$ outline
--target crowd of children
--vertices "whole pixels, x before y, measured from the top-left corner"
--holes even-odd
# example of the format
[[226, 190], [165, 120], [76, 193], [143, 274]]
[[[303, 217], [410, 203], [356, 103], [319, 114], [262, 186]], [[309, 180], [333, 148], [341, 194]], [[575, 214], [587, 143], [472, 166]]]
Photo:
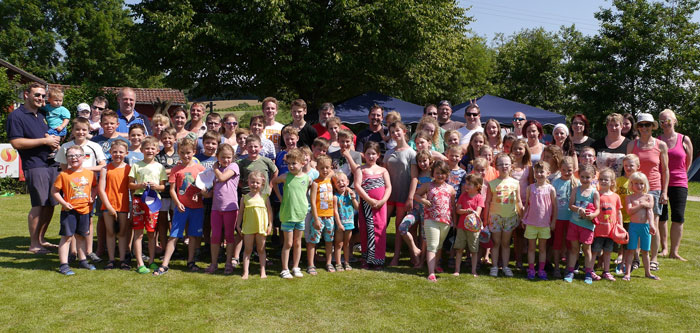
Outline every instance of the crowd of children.
[[[138, 274], [166, 275], [180, 239], [187, 236], [187, 270], [199, 271], [196, 260], [203, 241], [212, 259], [204, 272], [214, 274], [219, 268], [220, 248], [225, 247], [224, 274], [234, 274], [242, 254], [242, 278], [249, 278], [251, 257], [258, 256], [261, 278], [266, 278], [266, 238], [280, 232], [281, 278], [304, 277], [300, 265], [303, 238], [306, 244], [306, 274], [318, 275], [315, 265], [318, 246], [324, 242], [326, 272], [351, 271], [353, 245], [360, 243], [362, 268], [381, 269], [385, 264], [388, 216], [396, 212], [397, 243], [393, 265], [397, 264], [402, 240], [407, 246], [415, 269], [427, 263], [428, 281], [435, 281], [442, 268], [443, 251], [454, 266], [454, 275], [459, 276], [465, 249], [470, 263], [470, 274], [477, 277], [481, 265], [490, 265], [489, 275], [512, 277], [511, 249], [514, 245], [515, 267], [521, 268], [524, 253], [527, 261], [526, 279], [561, 278], [560, 263], [565, 261], [564, 281], [573, 282], [582, 252], [585, 284], [602, 279], [616, 281], [609, 267], [616, 244], [622, 246], [615, 271], [629, 281], [634, 259], [641, 248], [646, 278], [659, 279], [649, 271], [650, 235], [655, 233], [648, 179], [639, 169], [639, 159], [631, 153], [623, 158], [624, 174], [618, 178], [613, 170], [595, 168], [595, 151], [584, 147], [579, 162], [554, 145], [544, 148], [540, 160], [532, 163], [527, 141], [510, 136], [495, 138], [501, 127], [494, 120], [486, 134], [475, 133], [466, 145], [461, 145], [458, 131], [447, 131], [439, 142], [437, 122], [426, 118], [418, 125], [418, 132], [407, 142], [408, 132], [398, 113], [392, 114], [388, 132], [381, 135], [389, 150], [382, 157], [379, 143], [369, 141], [362, 152], [354, 151], [352, 132], [342, 129], [338, 118], [328, 120], [331, 140], [316, 138], [310, 147], [299, 147], [299, 129], [289, 125], [281, 131], [282, 148], [276, 153], [274, 144], [263, 136], [264, 117], [252, 117], [249, 131], [233, 128], [235, 118], [224, 116], [225, 127], [217, 131], [223, 118], [213, 113], [206, 118], [211, 127], [198, 141], [196, 136], [181, 134], [182, 124], [171, 126], [168, 117], [154, 117], [151, 137], [140, 123], [130, 126], [127, 139], [116, 133], [117, 113], [108, 109], [100, 113], [99, 132], [88, 141], [94, 119], [89, 113], [73, 120], [72, 141], [65, 143], [56, 153], [63, 170], [54, 185], [53, 195], [62, 206], [59, 254], [60, 272], [70, 276], [69, 253], [76, 253], [80, 268], [95, 270], [89, 262], [92, 243], [91, 204], [97, 199], [95, 214], [104, 221], [108, 259], [103, 268], [131, 270], [131, 259], [135, 259]], [[61, 94], [49, 91], [51, 132], [62, 135], [68, 121], [60, 107]], [[146, 228], [148, 251], [142, 251], [143, 231]], [[597, 258], [603, 274], [594, 273]], [[629, 222], [627, 238], [621, 224]], [[159, 251], [164, 255], [157, 265]]]

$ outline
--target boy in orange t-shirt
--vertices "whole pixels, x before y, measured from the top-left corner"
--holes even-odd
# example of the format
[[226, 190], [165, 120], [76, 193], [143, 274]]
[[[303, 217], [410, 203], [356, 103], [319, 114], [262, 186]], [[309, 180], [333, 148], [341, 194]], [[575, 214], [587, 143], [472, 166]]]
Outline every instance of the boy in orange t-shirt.
[[316, 158], [319, 177], [312, 183], [310, 191], [310, 202], [312, 218], [312, 223], [306, 227], [307, 233], [306, 237], [307, 247], [308, 270], [310, 275], [315, 275], [314, 258], [316, 245], [320, 242], [322, 234], [325, 242], [326, 256], [326, 269], [330, 272], [335, 272], [335, 267], [331, 264], [332, 256], [335, 224], [334, 219], [334, 198], [332, 182], [332, 159], [324, 154]]
[[[68, 148], [66, 152], [66, 159], [68, 163], [68, 169], [59, 174], [52, 189], [52, 195], [63, 207], [60, 216], [60, 229], [59, 233], [61, 237], [59, 248], [60, 273], [68, 276], [76, 274], [68, 266], [68, 256], [71, 238], [75, 235], [79, 262], [79, 267], [90, 270], [95, 270], [95, 266], [86, 261], [86, 238], [90, 233], [90, 210], [96, 194], [93, 187], [97, 185], [95, 175], [93, 171], [83, 169], [84, 152], [82, 146], [76, 145]], [[63, 196], [58, 192], [62, 190]]]

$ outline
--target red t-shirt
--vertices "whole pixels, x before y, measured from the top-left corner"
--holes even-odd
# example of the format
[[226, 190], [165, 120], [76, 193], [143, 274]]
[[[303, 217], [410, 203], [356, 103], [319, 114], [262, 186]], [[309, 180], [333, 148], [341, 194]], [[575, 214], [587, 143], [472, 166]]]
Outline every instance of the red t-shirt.
[[194, 164], [190, 166], [186, 166], [179, 164], [171, 168], [171, 172], [168, 180], [171, 186], [175, 185], [175, 190], [178, 199], [186, 208], [202, 208], [203, 206], [201, 190], [194, 186], [194, 183], [198, 174], [205, 170], [204, 166], [200, 164]]
[[54, 183], [55, 188], [63, 192], [63, 197], [66, 202], [70, 203], [79, 214], [89, 214], [91, 206], [92, 188], [96, 181], [95, 172], [87, 170], [75, 171], [68, 169], [59, 174]]
[[598, 218], [599, 224], [595, 226], [594, 233], [595, 237], [610, 237], [610, 233], [617, 223], [618, 213], [622, 208], [621, 200], [618, 194], [614, 193], [609, 193], [611, 194], [600, 195], [600, 213], [597, 218]]
[[[330, 134], [325, 127], [324, 127], [319, 123], [317, 123], [312, 125], [312, 126], [317, 132], [318, 137], [323, 138], [330, 140]], [[353, 132], [346, 126], [341, 124], [340, 128], [343, 130], [347, 130]], [[356, 137], [353, 133], [353, 145], [356, 145]]]
[[[484, 198], [479, 192], [473, 197], [469, 197], [468, 193], [465, 190], [460, 196], [456, 204], [463, 209], [471, 209], [476, 211], [478, 207], [485, 207]], [[468, 214], [462, 214], [464, 215], [459, 215], [459, 219], [458, 228], [465, 230], [464, 225], [464, 220]]]

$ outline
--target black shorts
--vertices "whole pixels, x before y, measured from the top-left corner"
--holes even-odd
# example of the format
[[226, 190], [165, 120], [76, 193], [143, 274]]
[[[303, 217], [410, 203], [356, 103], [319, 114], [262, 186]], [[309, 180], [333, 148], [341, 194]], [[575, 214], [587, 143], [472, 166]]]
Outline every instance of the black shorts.
[[60, 226], [59, 235], [68, 237], [72, 236], [76, 234], [83, 236], [89, 235], [90, 229], [90, 214], [81, 214], [74, 210], [69, 211], [61, 211], [60, 216]]
[[54, 206], [58, 204], [56, 200], [51, 195], [51, 191], [58, 174], [58, 169], [50, 166], [51, 167], [42, 167], [24, 170], [25, 177], [32, 207], [45, 206]]
[[667, 191], [668, 199], [668, 204], [662, 206], [662, 213], [659, 219], [661, 221], [669, 221], [668, 205], [671, 205], [671, 222], [683, 223], [686, 204], [688, 193], [688, 189], [685, 187], [681, 187], [669, 186]]

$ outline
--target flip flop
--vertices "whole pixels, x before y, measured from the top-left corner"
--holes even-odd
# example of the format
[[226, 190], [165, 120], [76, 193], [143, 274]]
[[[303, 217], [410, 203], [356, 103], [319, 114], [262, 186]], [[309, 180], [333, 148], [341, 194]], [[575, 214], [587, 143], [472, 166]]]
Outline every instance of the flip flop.
[[43, 248], [41, 249], [32, 251], [32, 250], [27, 251], [31, 253], [33, 254], [37, 254], [40, 255], [47, 254], [51, 253], [51, 251], [47, 249]]
[[661, 279], [657, 276], [653, 275], [648, 275], [650, 276], [644, 276], [647, 278], [654, 280], [659, 280]]

